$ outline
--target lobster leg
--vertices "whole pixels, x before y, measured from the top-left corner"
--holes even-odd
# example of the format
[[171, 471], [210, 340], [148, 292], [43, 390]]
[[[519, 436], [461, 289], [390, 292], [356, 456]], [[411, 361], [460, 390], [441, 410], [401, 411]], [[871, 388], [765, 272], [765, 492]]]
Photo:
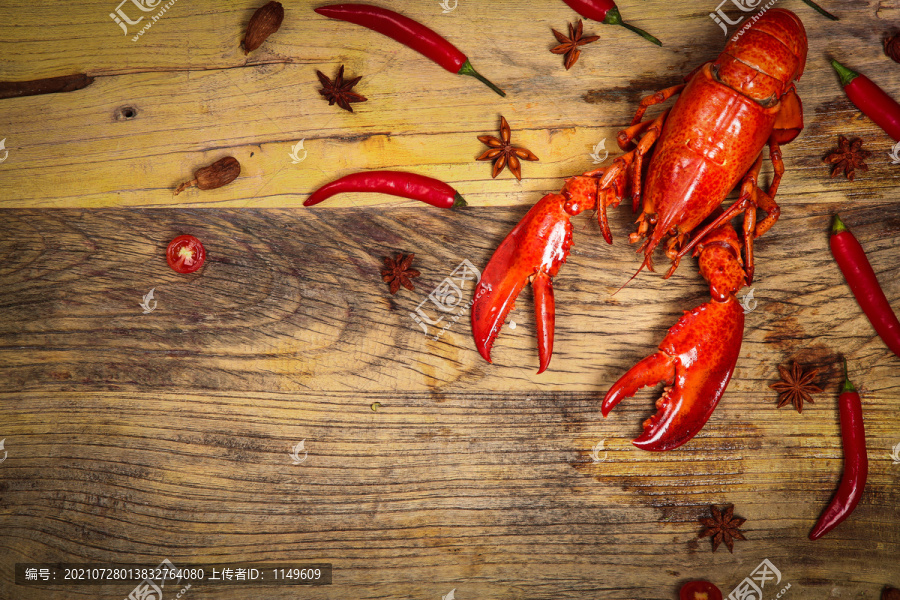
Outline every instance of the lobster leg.
[[745, 198], [743, 212], [744, 254], [748, 281], [752, 283], [755, 268], [754, 257], [754, 245], [756, 226], [756, 210], [761, 204], [768, 205], [773, 205], [775, 201], [769, 202], [765, 200], [772, 200], [767, 194], [759, 189], [757, 182], [762, 163], [762, 153], [760, 155], [745, 177], [742, 186], [741, 197]]
[[780, 216], [780, 209], [774, 199], [777, 193], [784, 171], [784, 165], [780, 146], [788, 143], [797, 137], [804, 127], [802, 103], [793, 84], [786, 94], [781, 99], [781, 107], [774, 123], [774, 130], [768, 142], [770, 159], [773, 165], [774, 173], [772, 181], [766, 193], [759, 192], [757, 205], [766, 212], [766, 217], [756, 225], [754, 237], [759, 237], [765, 233], [773, 226]]
[[[579, 198], [578, 202], [590, 196], [593, 203], [595, 197], [598, 210], [598, 222], [605, 240], [611, 244], [612, 237], [608, 222], [607, 207], [617, 207], [624, 196], [627, 183], [632, 182], [633, 211], [637, 211], [641, 195], [641, 181], [640, 176], [643, 166], [643, 160], [659, 137], [669, 111], [668, 110], [654, 120], [638, 124], [628, 129], [626, 137], [644, 133], [636, 148], [615, 159], [608, 168], [590, 171], [580, 176], [568, 180], [563, 192], [570, 198]], [[594, 188], [585, 190], [586, 186]], [[623, 132], [619, 133], [621, 140]]]
[[744, 274], [740, 260], [740, 246], [734, 229], [727, 222], [711, 232], [700, 246], [700, 271], [709, 281], [712, 300], [686, 313], [670, 330], [655, 353], [639, 362], [613, 385], [603, 400], [602, 411], [604, 417], [623, 399], [634, 395], [640, 388], [662, 382], [667, 387], [657, 403], [658, 413], [644, 422], [644, 432], [632, 442], [643, 450], [658, 451], [674, 449], [691, 439], [706, 423], [720, 400], [733, 373], [740, 350], [744, 321], [743, 309], [735, 298], [735, 292], [744, 285]]
[[652, 121], [652, 125], [641, 139], [635, 151], [635, 157], [632, 169], [632, 213], [636, 212], [640, 206], [641, 198], [641, 175], [643, 168], [643, 160], [653, 145], [658, 139], [661, 134], [663, 126], [669, 111], [667, 110], [656, 119]]
[[752, 204], [748, 209], [744, 211], [743, 220], [743, 231], [745, 266], [748, 281], [752, 283], [755, 268], [754, 257], [754, 247], [756, 224], [756, 209]]
[[[686, 86], [686, 84], [679, 84], [659, 91], [642, 99], [632, 121], [632, 125], [640, 123], [646, 110], [650, 107], [663, 102], [675, 95], [680, 93]], [[628, 149], [623, 147], [623, 150]]]
[[773, 226], [780, 216], [780, 208], [774, 200], [781, 180], [784, 173], [784, 165], [780, 148], [774, 133], [772, 137], [769, 141], [770, 159], [773, 165], [774, 173], [772, 181], [766, 193], [764, 193], [757, 188], [757, 205], [766, 213], [766, 217], [756, 225], [754, 236], [758, 238], [765, 233]]
[[643, 121], [619, 131], [617, 135], [617, 144], [624, 150], [629, 151], [635, 147], [634, 140], [640, 137], [653, 123], [653, 121]]
[[644, 158], [660, 135], [668, 110], [651, 122], [640, 124], [630, 129], [634, 131], [646, 131], [635, 149], [615, 159], [608, 168], [588, 172], [581, 176], [569, 179], [563, 192], [571, 197], [575, 184], [582, 184], [586, 180], [596, 187], [593, 191], [583, 193], [597, 197], [598, 220], [604, 239], [611, 244], [612, 237], [608, 222], [607, 207], [617, 207], [625, 194], [626, 185], [630, 181], [632, 185], [633, 210], [637, 209], [641, 192], [640, 175]]

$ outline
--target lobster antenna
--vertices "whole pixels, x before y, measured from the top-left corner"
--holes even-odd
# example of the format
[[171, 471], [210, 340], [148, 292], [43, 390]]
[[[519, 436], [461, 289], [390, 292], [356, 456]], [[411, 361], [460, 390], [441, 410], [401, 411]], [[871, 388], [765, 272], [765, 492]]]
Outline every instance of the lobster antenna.
[[645, 266], [649, 266], [650, 262], [650, 255], [648, 254], [636, 272], [617, 290], [611, 295], [614, 296], [628, 285], [642, 271]]

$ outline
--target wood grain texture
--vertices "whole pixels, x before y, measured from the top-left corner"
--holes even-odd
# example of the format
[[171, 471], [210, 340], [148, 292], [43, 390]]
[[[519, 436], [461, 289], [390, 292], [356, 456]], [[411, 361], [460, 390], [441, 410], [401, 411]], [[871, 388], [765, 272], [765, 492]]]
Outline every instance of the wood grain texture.
[[[76, 392], [51, 396], [30, 393], [3, 396], [16, 405], [6, 410], [8, 458], [1, 479], [5, 579], [13, 562], [28, 560], [155, 562], [166, 556], [175, 564], [191, 561], [328, 561], [336, 566], [333, 586], [303, 591], [306, 598], [438, 598], [456, 587], [457, 597], [674, 598], [679, 581], [705, 575], [729, 590], [766, 557], [779, 566], [796, 597], [855, 596], [878, 588], [897, 574], [897, 490], [888, 460], [873, 456], [869, 487], [855, 515], [829, 537], [812, 544], [805, 535], [836, 484], [840, 452], [836, 437], [812, 438], [796, 417], [761, 409], [743, 423], [738, 409], [722, 407], [733, 420], [726, 433], [708, 429], [683, 451], [657, 455], [641, 454], [598, 422], [595, 398], [577, 394], [533, 393], [524, 401], [505, 394], [469, 394], [439, 402], [420, 394], [333, 394], [313, 397], [294, 394], [151, 394]], [[734, 554], [709, 552], [709, 541], [696, 539], [708, 503], [728, 502], [746, 519], [747, 542], [737, 543]], [[97, 596], [92, 588], [16, 589], [15, 598], [122, 598], [131, 586], [108, 586]], [[250, 589], [196, 586], [190, 591], [195, 598], [247, 598]], [[594, 465], [588, 454], [592, 445], [607, 437], [606, 461]], [[302, 439], [310, 455], [301, 465], [292, 465], [290, 448]], [[267, 598], [296, 598], [294, 590], [265, 588]], [[870, 423], [889, 418], [876, 410], [865, 413]], [[804, 413], [804, 419], [821, 417], [832, 408]], [[368, 404], [377, 398], [384, 404], [374, 413]]]
[[[473, 283], [465, 284], [458, 308], [425, 334], [411, 317], [418, 306], [434, 321], [441, 314], [427, 297], [464, 260], [483, 266], [499, 240], [521, 216], [522, 210], [398, 208], [378, 210], [192, 210], [8, 211], [4, 274], [0, 383], [9, 391], [93, 389], [208, 389], [294, 391], [398, 390], [441, 394], [472, 391], [531, 391], [536, 386], [562, 391], [600, 392], [620, 375], [622, 366], [637, 361], [656, 345], [683, 311], [708, 300], [708, 292], [690, 260], [669, 281], [647, 272], [613, 295], [640, 263], [632, 248], [623, 243], [607, 246], [589, 215], [576, 220], [576, 251], [556, 278], [557, 332], [552, 370], [538, 377], [531, 297], [526, 291], [510, 318], [519, 326], [501, 331], [490, 366], [476, 354], [467, 315], [453, 323], [452, 318], [471, 300]], [[762, 390], [777, 374], [774, 363], [798, 357], [812, 363], [843, 351], [857, 359], [866, 379], [897, 386], [895, 360], [858, 309], [826, 245], [831, 206], [787, 206], [777, 227], [758, 241], [754, 295], [759, 307], [748, 315], [742, 356], [732, 390]], [[900, 213], [894, 204], [842, 211], [843, 218], [861, 239], [891, 301], [900, 297], [897, 257]], [[177, 275], [160, 259], [169, 240], [184, 232], [202, 237], [209, 261], [197, 275]], [[417, 253], [417, 289], [391, 296], [380, 278], [381, 259], [398, 251]], [[613, 225], [616, 235], [629, 229], [630, 214], [618, 210]], [[158, 306], [144, 315], [139, 302], [152, 287]]]
[[[556, 43], [550, 31], [576, 18], [571, 10], [554, 2], [459, 3], [457, 10], [443, 16], [437, 2], [401, 6], [407, 15], [427, 22], [467, 53], [475, 67], [509, 92], [503, 99], [472, 78], [448, 73], [410, 49], [366, 29], [316, 15], [310, 2], [290, 3], [282, 28], [248, 57], [239, 47], [244, 27], [257, 6], [246, 2], [177, 2], [135, 43], [108, 16], [116, 4], [90, 0], [73, 12], [48, 2], [4, 2], [0, 11], [0, 80], [28, 79], [79, 72], [97, 77], [91, 87], [69, 94], [4, 100], [0, 126], [11, 156], [1, 167], [0, 207], [219, 206], [244, 207], [297, 207], [316, 188], [336, 177], [361, 169], [412, 170], [447, 181], [475, 205], [521, 205], [560, 188], [564, 178], [591, 168], [590, 149], [604, 138], [611, 153], [616, 132], [629, 122], [640, 97], [679, 82], [684, 74], [719, 53], [725, 38], [707, 14], [714, 8], [702, 3], [650, 1], [621, 9], [629, 20], [664, 39], [665, 48], [654, 47], [623, 28], [587, 23], [587, 31], [601, 35], [570, 72], [561, 68], [561, 58], [547, 51]], [[805, 107], [806, 132], [784, 151], [792, 192], [814, 201], [841, 201], [847, 193], [862, 199], [884, 199], [885, 185], [895, 186], [900, 175], [889, 163], [890, 139], [846, 99], [828, 62], [830, 56], [846, 57], [848, 65], [870, 75], [890, 93], [900, 94], [900, 71], [881, 51], [880, 37], [898, 11], [871, 1], [842, 5], [840, 26], [825, 20], [797, 0], [789, 4], [803, 17], [810, 39], [809, 61], [799, 88]], [[501, 113], [510, 121], [516, 141], [539, 155], [540, 162], [527, 164], [521, 184], [507, 173], [492, 181], [489, 166], [474, 160], [484, 147], [475, 136], [496, 132]], [[838, 132], [862, 135], [875, 152], [872, 174], [847, 187], [828, 183], [820, 159], [835, 143]], [[171, 192], [197, 168], [232, 154], [243, 164], [242, 178], [223, 189], [173, 196]], [[358, 89], [370, 99], [350, 114], [321, 100], [315, 69], [332, 76], [345, 63], [348, 76], [363, 75]], [[331, 199], [328, 206], [394, 205], [397, 201], [367, 193]], [[289, 150], [302, 139], [309, 154], [303, 162], [293, 165]], [[132, 119], [121, 116], [125, 108], [135, 111]]]
[[[474, 349], [465, 319], [430, 343], [408, 314], [462, 260], [465, 247], [473, 264], [483, 264], [497, 240], [522, 214], [518, 209], [323, 211], [301, 220], [298, 210], [176, 210], [8, 211], [0, 303], [3, 309], [0, 379], [3, 432], [10, 457], [0, 468], [4, 517], [0, 541], [11, 558], [0, 565], [6, 578], [17, 560], [226, 561], [316, 560], [335, 563], [335, 584], [305, 597], [438, 597], [457, 587], [457, 597], [671, 598], [681, 580], [704, 576], [730, 590], [765, 557], [781, 567], [801, 596], [873, 589], [896, 574], [898, 498], [889, 452], [899, 436], [895, 414], [899, 377], [893, 357], [857, 310], [825, 247], [829, 205], [797, 205], [760, 244], [756, 299], [734, 381], [710, 422], [687, 447], [658, 456], [630, 446], [658, 392], [645, 392], [602, 420], [598, 400], [615, 377], [652, 349], [681, 310], [706, 299], [691, 265], [667, 283], [649, 273], [612, 298], [608, 296], [639, 261], [625, 245], [606, 247], [589, 218], [579, 220], [578, 250], [557, 278], [558, 348], [549, 372], [538, 378], [528, 297], [513, 316], [521, 325], [500, 335], [494, 367], [483, 363]], [[864, 500], [849, 521], [815, 545], [804, 538], [838, 482], [841, 455], [836, 401], [841, 353], [850, 357], [854, 378], [863, 388], [872, 471]], [[894, 204], [846, 210], [845, 219], [864, 243], [891, 300], [897, 299], [898, 210]], [[774, 406], [775, 365], [792, 359], [829, 367], [820, 380], [826, 390], [802, 415]], [[735, 503], [751, 537], [731, 555], [711, 554], [696, 522], [709, 503]], [[194, 277], [177, 276], [160, 259], [166, 240], [182, 230], [205, 237], [209, 263]], [[379, 277], [380, 258], [396, 250], [415, 251], [422, 274], [417, 290], [390, 297]], [[15, 591], [20, 598], [87, 597], [92, 587]], [[198, 598], [245, 598], [245, 588], [195, 589]], [[289, 448], [305, 438], [310, 463], [291, 465]], [[145, 315], [137, 304], [155, 286], [158, 308]], [[594, 464], [590, 450], [603, 439], [605, 461]], [[269, 598], [295, 597], [290, 589], [266, 589]], [[614, 230], [627, 229], [628, 215], [620, 212]]]
[[[677, 451], [653, 455], [631, 446], [660, 391], [645, 390], [602, 419], [598, 402], [611, 383], [656, 346], [681, 313], [709, 298], [692, 259], [670, 280], [645, 272], [613, 296], [640, 263], [626, 239], [634, 218], [624, 206], [610, 217], [616, 245], [607, 246], [589, 214], [576, 218], [574, 251], [554, 282], [557, 304], [555, 353], [548, 371], [538, 377], [531, 294], [523, 293], [487, 364], [476, 353], [468, 324], [472, 282], [463, 286], [459, 305], [423, 332], [412, 317], [418, 306], [433, 320], [442, 315], [427, 298], [465, 259], [481, 270], [499, 242], [542, 194], [560, 189], [564, 178], [593, 167], [588, 153], [602, 139], [614, 158], [614, 134], [629, 121], [641, 97], [672, 84], [721, 49], [723, 34], [707, 15], [716, 5], [684, 1], [620, 2], [624, 18], [664, 40], [658, 49], [624, 29], [586, 22], [585, 32], [602, 36], [568, 73], [548, 50], [574, 13], [561, 2], [461, 1], [446, 15], [437, 2], [379, 2], [432, 25], [469, 55], [476, 68], [510, 93], [502, 99], [473, 79], [447, 73], [406, 48], [367, 30], [314, 15], [315, 2], [287, 3], [283, 27], [247, 58], [238, 46], [256, 3], [179, 1], [135, 43], [108, 16], [117, 3], [91, 0], [73, 6], [16, 0], [0, 4], [0, 82], [84, 72], [96, 78], [89, 88], [63, 94], [0, 100], [0, 135], [10, 153], [0, 169], [0, 430], [6, 459], [0, 463], [0, 600], [123, 599], [134, 586], [22, 588], [11, 583], [15, 562], [332, 562], [335, 584], [315, 589], [193, 586], [183, 598], [196, 600], [396, 598], [520, 599], [672, 599], [686, 579], [710, 578], [727, 594], [766, 557], [792, 586], [785, 598], [876, 598], [885, 583], [900, 588], [900, 492], [889, 452], [900, 440], [898, 363], [861, 314], [828, 251], [826, 232], [836, 210], [860, 239], [894, 307], [900, 302], [900, 211], [894, 197], [900, 172], [886, 154], [894, 143], [847, 101], [827, 61], [837, 57], [900, 97], [900, 68], [881, 54], [880, 37], [900, 16], [894, 2], [879, 0], [828, 5], [843, 21], [828, 23], [798, 0], [781, 3], [802, 16], [810, 37], [810, 60], [800, 85], [807, 129], [784, 150], [787, 172], [780, 188], [781, 220], [757, 244], [755, 297], [735, 375], [722, 402], [700, 435]], [[863, 395], [871, 473], [863, 500], [850, 519], [815, 544], [805, 538], [840, 480], [841, 460], [837, 402], [842, 355]], [[378, 195], [347, 194], [310, 210], [299, 205], [315, 187], [351, 171], [383, 168], [412, 170], [450, 182], [468, 199], [470, 208], [448, 212]], [[802, 414], [775, 407], [776, 366], [792, 361], [825, 367], [819, 383], [826, 389]], [[502, 113], [513, 127], [513, 140], [541, 157], [524, 165], [522, 183], [473, 159], [484, 149], [475, 136], [495, 132]], [[730, 554], [697, 538], [709, 504], [734, 504], [749, 537]], [[822, 158], [840, 134], [861, 136], [874, 156], [855, 182], [831, 178]], [[369, 100], [348, 114], [320, 99], [315, 69], [332, 75], [342, 63]], [[242, 161], [242, 177], [219, 190], [171, 192], [197, 169], [228, 153]], [[200, 273], [182, 277], [166, 267], [163, 249], [181, 232], [200, 236], [210, 257]], [[379, 275], [383, 256], [415, 251], [416, 289], [390, 296]], [[292, 465], [291, 448], [303, 439], [310, 455], [301, 465]], [[309, 155], [293, 165], [288, 152], [301, 138]], [[158, 305], [146, 315], [138, 304], [152, 287]]]

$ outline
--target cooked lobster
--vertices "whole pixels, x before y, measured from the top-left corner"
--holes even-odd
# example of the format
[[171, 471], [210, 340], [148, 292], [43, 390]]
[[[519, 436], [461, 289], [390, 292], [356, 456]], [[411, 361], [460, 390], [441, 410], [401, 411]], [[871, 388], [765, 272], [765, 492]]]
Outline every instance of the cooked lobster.
[[[639, 388], [664, 382], [666, 389], [657, 403], [658, 413], [644, 423], [644, 432], [632, 443], [648, 451], [671, 450], [691, 439], [706, 423], [722, 396], [734, 371], [743, 335], [744, 314], [735, 294], [752, 281], [754, 272], [753, 242], [776, 222], [780, 213], [775, 197], [784, 172], [780, 147], [794, 139], [803, 128], [802, 106], [794, 85], [804, 70], [808, 41], [800, 18], [786, 9], [769, 9], [750, 27], [730, 40], [718, 58], [695, 69], [682, 84], [643, 98], [630, 126], [617, 134], [617, 142], [625, 153], [608, 166], [567, 180], [560, 194], [548, 194], [538, 202], [500, 244], [484, 270], [476, 290], [472, 313], [473, 333], [478, 350], [489, 363], [492, 344], [524, 285], [530, 280], [534, 291], [540, 373], [548, 367], [552, 352], [555, 315], [552, 280], [566, 260], [572, 241], [571, 217], [596, 208], [600, 229], [608, 244], [613, 242], [606, 211], [630, 195], [634, 211], [641, 211], [630, 239], [645, 256], [638, 270], [653, 269], [652, 254], [662, 244], [671, 265], [665, 277], [670, 277], [683, 257], [690, 253], [699, 257], [701, 273], [709, 282], [711, 300], [686, 313], [669, 331], [656, 352], [638, 363], [613, 385], [601, 404], [604, 417], [621, 399], [634, 395]], [[758, 180], [766, 145], [775, 171], [767, 190], [760, 189]], [[674, 105], [654, 119], [643, 119], [647, 109], [678, 95]], [[740, 183], [740, 197], [724, 210], [721, 206], [726, 197]], [[743, 214], [743, 236], [740, 240], [730, 221]], [[765, 215], [757, 221], [757, 209]]]

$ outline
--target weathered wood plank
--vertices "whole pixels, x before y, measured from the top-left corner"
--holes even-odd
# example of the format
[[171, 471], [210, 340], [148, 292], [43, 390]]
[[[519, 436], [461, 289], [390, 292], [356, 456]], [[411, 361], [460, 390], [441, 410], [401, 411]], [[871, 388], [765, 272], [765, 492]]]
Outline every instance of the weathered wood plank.
[[[98, 77], [93, 85], [75, 93], [3, 100], [1, 127], [10, 156], [0, 167], [0, 207], [210, 206], [297, 207], [313, 189], [335, 177], [355, 170], [385, 168], [412, 170], [449, 181], [475, 205], [529, 205], [543, 192], [558, 190], [564, 178], [593, 167], [588, 154], [604, 138], [612, 155], [615, 132], [629, 122], [640, 97], [675, 83], [695, 66], [715, 56], [724, 42], [722, 32], [707, 15], [711, 7], [648, 0], [628, 19], [660, 35], [667, 45], [656, 49], [622, 28], [587, 24], [601, 36], [570, 72], [563, 71], [560, 58], [546, 51], [555, 43], [549, 28], [562, 28], [575, 14], [563, 5], [506, 2], [500, 5], [461, 2], [456, 12], [441, 16], [439, 2], [397, 7], [433, 25], [470, 55], [474, 65], [509, 90], [502, 99], [473, 79], [447, 73], [414, 52], [365, 29], [317, 16], [307, 1], [290, 5], [283, 28], [248, 58], [236, 47], [253, 6], [233, 1], [215, 5], [177, 2], [138, 42], [128, 39], [108, 16], [114, 5], [98, 1], [80, 5], [78, 20], [54, 3], [7, 4], [0, 8], [0, 41], [0, 67], [0, 79], [26, 79], [83, 70]], [[810, 57], [800, 89], [805, 104], [806, 132], [785, 151], [789, 188], [803, 201], [839, 201], [848, 193], [863, 199], [885, 199], [885, 186], [897, 186], [899, 174], [886, 155], [893, 142], [846, 100], [828, 63], [828, 56], [843, 56], [890, 91], [900, 93], [900, 74], [880, 51], [881, 28], [872, 23], [889, 23], [892, 12], [871, 2], [840, 6], [844, 19], [839, 26], [817, 17], [799, 1], [793, 3], [809, 29]], [[492, 181], [488, 165], [474, 161], [482, 146], [475, 136], [495, 131], [501, 113], [511, 121], [516, 141], [533, 150], [542, 161], [527, 164], [523, 183], [506, 174]], [[873, 150], [872, 171], [851, 186], [829, 182], [820, 160], [840, 133], [862, 135]], [[365, 76], [359, 88], [370, 99], [351, 114], [323, 102], [317, 91], [316, 68], [332, 75], [343, 62], [350, 73]], [[224, 189], [172, 196], [170, 192], [196, 169], [230, 152], [244, 165], [241, 179]], [[384, 196], [349, 195], [329, 201], [332, 206], [392, 205]], [[302, 139], [308, 154], [304, 162], [293, 164], [289, 150]], [[134, 110], [134, 118], [123, 118], [125, 108]]]
[[[681, 312], [708, 298], [692, 260], [668, 281], [646, 272], [612, 297], [639, 264], [624, 239], [633, 225], [624, 206], [612, 216], [616, 246], [607, 247], [587, 215], [575, 220], [575, 251], [555, 282], [558, 311], [555, 355], [549, 371], [538, 377], [530, 293], [523, 295], [487, 366], [474, 351], [466, 312], [437, 340], [440, 325], [423, 333], [409, 315], [418, 306], [438, 318], [426, 297], [465, 259], [481, 269], [502, 237], [543, 193], [560, 189], [564, 178], [593, 167], [588, 152], [605, 137], [607, 150], [642, 96], [674, 83], [721, 48], [723, 34], [707, 16], [715, 6], [677, 1], [620, 2], [625, 18], [664, 39], [660, 50], [622, 29], [586, 22], [586, 31], [603, 36], [568, 73], [548, 50], [574, 13], [561, 3], [466, 2], [445, 16], [437, 3], [380, 2], [432, 25], [466, 52], [478, 69], [511, 93], [504, 100], [469, 78], [453, 76], [378, 34], [314, 15], [311, 2], [288, 3], [284, 28], [248, 58], [237, 47], [253, 2], [179, 2], [136, 43], [108, 17], [116, 2], [88, 0], [75, 8], [17, 0], [0, 5], [0, 81], [85, 72], [98, 79], [79, 92], [0, 101], [0, 136], [10, 153], [0, 167], [0, 228], [0, 436], [7, 454], [0, 468], [0, 598], [123, 598], [132, 586], [22, 589], [9, 585], [16, 561], [216, 562], [329, 561], [336, 567], [333, 587], [302, 590], [307, 598], [438, 598], [455, 588], [457, 598], [672, 598], [685, 579], [711, 578], [727, 593], [765, 557], [778, 566], [795, 597], [873, 597], [900, 572], [896, 470], [887, 453], [900, 439], [895, 415], [900, 378], [895, 361], [860, 313], [827, 250], [828, 220], [839, 209], [868, 252], [890, 301], [900, 300], [900, 216], [893, 195], [900, 173], [886, 154], [894, 142], [851, 106], [840, 90], [827, 58], [842, 58], [900, 96], [900, 71], [881, 54], [880, 37], [900, 16], [894, 3], [873, 0], [831, 7], [843, 20], [831, 24], [796, 0], [781, 3], [802, 15], [810, 36], [810, 59], [800, 87], [807, 129], [785, 152], [787, 172], [779, 194], [783, 218], [757, 245], [756, 311], [751, 312], [735, 378], [709, 423], [692, 442], [675, 452], [651, 455], [630, 446], [659, 391], [645, 391], [603, 420], [598, 399], [622, 372], [652, 350]], [[862, 388], [871, 466], [867, 492], [852, 518], [815, 544], [805, 536], [837, 485], [842, 461], [836, 403], [839, 355], [850, 358], [853, 378]], [[475, 206], [450, 213], [378, 196], [347, 194], [311, 211], [298, 207], [313, 188], [341, 174], [374, 167], [412, 170], [449, 181]], [[511, 121], [515, 140], [540, 155], [519, 183], [507, 173], [492, 181], [476, 135], [494, 132], [501, 113]], [[827, 367], [820, 380], [826, 390], [802, 415], [775, 406], [776, 365], [794, 360]], [[735, 503], [750, 537], [729, 555], [696, 538], [708, 504]], [[830, 180], [821, 159], [840, 134], [861, 136], [874, 155], [856, 181]], [[316, 68], [332, 75], [340, 64], [364, 78], [359, 88], [369, 99], [351, 115], [329, 106], [317, 94]], [[176, 184], [227, 152], [241, 159], [243, 177], [221, 190], [170, 195]], [[178, 276], [162, 260], [165, 244], [178, 233], [195, 233], [208, 245], [209, 263], [198, 276]], [[398, 251], [417, 253], [418, 289], [391, 297], [380, 280], [381, 259]], [[187, 596], [198, 599], [296, 598], [293, 588], [195, 588]], [[309, 459], [295, 467], [288, 452], [305, 439]], [[148, 315], [137, 304], [152, 287], [159, 305]], [[303, 138], [308, 156], [293, 165], [288, 151]]]
[[[373, 211], [346, 209], [322, 211], [252, 210], [7, 211], [0, 285], [0, 381], [5, 390], [168, 389], [418, 391], [441, 395], [469, 391], [573, 391], [601, 393], [628, 367], [653, 349], [682, 312], [709, 299], [692, 260], [668, 281], [646, 272], [614, 296], [640, 262], [623, 239], [631, 218], [627, 210], [617, 211], [613, 225], [618, 243], [607, 247], [589, 216], [576, 220], [576, 251], [556, 279], [557, 327], [555, 354], [549, 371], [538, 377], [530, 294], [526, 292], [511, 317], [519, 327], [503, 329], [494, 351], [495, 366], [487, 365], [474, 350], [466, 307], [474, 284], [466, 283], [457, 307], [426, 335], [410, 315], [419, 307], [433, 322], [442, 314], [427, 297], [465, 259], [481, 269], [498, 241], [521, 215], [521, 210], [414, 208]], [[795, 358], [808, 363], [828, 362], [845, 352], [878, 394], [896, 394], [898, 383], [895, 360], [857, 307], [827, 248], [827, 230], [833, 206], [791, 205], [787, 199], [782, 219], [757, 245], [756, 310], [748, 315], [744, 345], [732, 389], [770, 395], [766, 383], [777, 377], [775, 365]], [[843, 214], [864, 244], [891, 300], [900, 297], [897, 260], [900, 213], [894, 204], [844, 210]], [[210, 260], [198, 276], [179, 276], [164, 263], [164, 247], [182, 231], [198, 235], [207, 245]], [[380, 277], [381, 259], [398, 251], [417, 253], [417, 291], [390, 296]], [[152, 287], [159, 306], [145, 315], [138, 303]], [[835, 366], [827, 377], [832, 386], [840, 378]]]
[[[653, 454], [636, 450], [615, 431], [617, 423], [598, 420], [595, 398], [580, 394], [534, 393], [525, 400], [504, 394], [460, 394], [438, 403], [428, 394], [369, 394], [95, 393], [73, 392], [49, 397], [43, 393], [4, 394], [1, 403], [9, 457], [0, 472], [0, 543], [7, 558], [0, 563], [6, 591], [14, 561], [133, 561], [212, 562], [328, 561], [335, 565], [334, 585], [303, 594], [313, 598], [435, 598], [457, 588], [457, 597], [672, 598], [680, 581], [705, 575], [729, 591], [765, 557], [779, 567], [797, 597], [868, 594], [898, 573], [898, 494], [892, 469], [876, 427], [870, 440], [872, 467], [866, 495], [850, 521], [816, 544], [804, 538], [837, 481], [840, 451], [836, 436], [808, 436], [810, 422], [835, 421], [833, 398], [798, 417], [762, 407], [752, 412], [732, 401], [719, 409], [734, 421], [726, 430], [708, 427], [696, 442], [675, 453]], [[711, 553], [696, 521], [712, 503], [733, 502], [747, 521], [747, 542], [737, 543], [735, 554]], [[123, 597], [130, 587], [108, 587], [96, 597], [89, 588], [15, 589], [15, 598]], [[197, 598], [246, 598], [250, 589], [195, 587], [190, 593]], [[292, 464], [291, 448], [302, 439], [309, 454], [300, 466]], [[592, 463], [589, 449], [601, 439], [608, 441], [602, 463]], [[266, 588], [266, 598], [297, 597], [290, 589]], [[887, 407], [866, 414], [871, 424], [888, 420]], [[753, 393], [739, 393], [739, 403], [755, 404]], [[375, 412], [369, 406], [373, 399], [383, 403]]]

